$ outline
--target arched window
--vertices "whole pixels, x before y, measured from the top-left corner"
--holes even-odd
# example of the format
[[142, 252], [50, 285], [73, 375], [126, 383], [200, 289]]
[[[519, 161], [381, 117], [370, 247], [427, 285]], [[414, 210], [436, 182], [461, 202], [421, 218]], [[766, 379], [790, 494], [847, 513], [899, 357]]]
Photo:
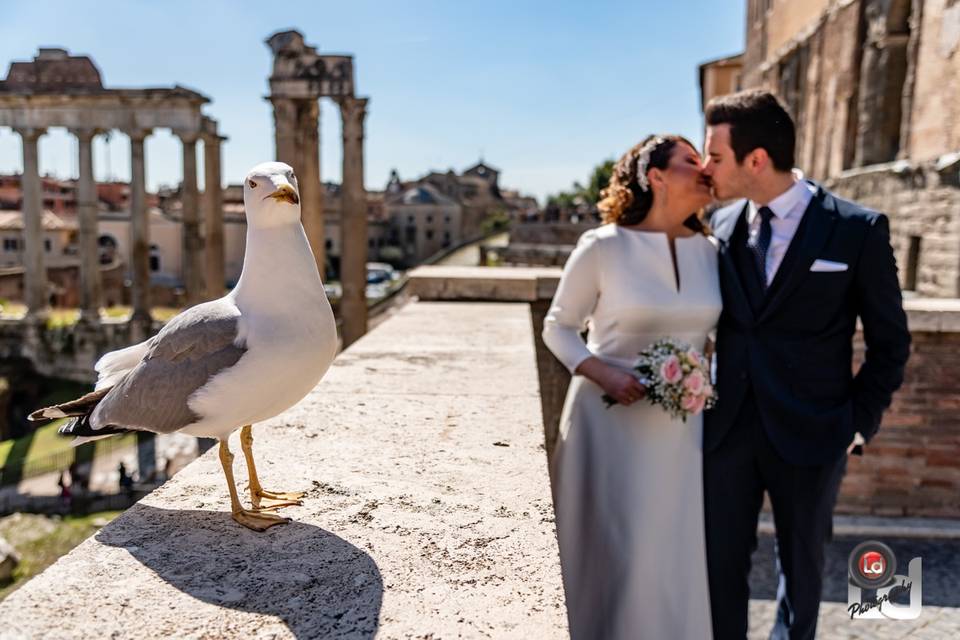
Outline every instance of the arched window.
[[99, 260], [100, 264], [110, 264], [116, 259], [118, 250], [118, 242], [114, 237], [108, 234], [99, 236], [98, 241]]

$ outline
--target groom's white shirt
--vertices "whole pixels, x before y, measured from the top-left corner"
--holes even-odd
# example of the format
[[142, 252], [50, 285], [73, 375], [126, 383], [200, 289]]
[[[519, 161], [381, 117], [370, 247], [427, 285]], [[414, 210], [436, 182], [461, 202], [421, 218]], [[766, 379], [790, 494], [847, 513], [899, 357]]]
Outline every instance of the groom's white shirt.
[[[771, 284], [801, 221], [805, 211], [816, 192], [816, 187], [805, 181], [803, 173], [797, 169], [792, 170], [796, 181], [790, 188], [765, 205], [773, 211], [774, 216], [771, 220], [772, 235], [766, 258], [766, 273], [767, 285]], [[761, 221], [758, 212], [759, 205], [751, 200], [748, 204], [747, 218], [750, 240], [754, 241], [760, 231]]]

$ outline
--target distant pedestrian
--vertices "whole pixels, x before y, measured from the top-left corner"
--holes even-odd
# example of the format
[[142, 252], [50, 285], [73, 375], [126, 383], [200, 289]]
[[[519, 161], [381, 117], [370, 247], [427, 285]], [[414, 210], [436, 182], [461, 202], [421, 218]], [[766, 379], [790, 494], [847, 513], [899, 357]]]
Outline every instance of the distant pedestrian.
[[60, 497], [63, 508], [67, 511], [70, 511], [72, 504], [72, 498], [71, 481], [68, 472], [61, 471], [58, 480], [58, 485], [60, 489]]
[[119, 479], [119, 489], [129, 495], [133, 493], [133, 478], [127, 471], [123, 462], [120, 462], [118, 467]]

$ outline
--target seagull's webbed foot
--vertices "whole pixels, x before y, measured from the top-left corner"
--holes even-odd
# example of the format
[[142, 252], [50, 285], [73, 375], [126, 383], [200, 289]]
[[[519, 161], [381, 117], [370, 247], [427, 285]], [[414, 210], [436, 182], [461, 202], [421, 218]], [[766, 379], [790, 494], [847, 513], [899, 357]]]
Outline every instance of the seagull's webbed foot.
[[251, 501], [255, 510], [262, 511], [277, 509], [281, 507], [303, 505], [302, 499], [306, 492], [274, 492], [263, 489], [254, 490], [251, 487]]
[[253, 438], [251, 425], [245, 425], [241, 431], [241, 444], [246, 460], [248, 469], [250, 494], [253, 510], [259, 512], [277, 509], [289, 506], [303, 505], [302, 499], [306, 492], [274, 492], [263, 489], [259, 481], [252, 450]]
[[271, 513], [265, 513], [254, 510], [241, 509], [232, 513], [232, 518], [237, 522], [246, 527], [256, 531], [263, 531], [273, 526], [290, 522], [290, 519]]
[[232, 471], [233, 455], [229, 450], [227, 440], [221, 440], [219, 454], [220, 459], [228, 485], [230, 496], [232, 517], [237, 523], [256, 531], [263, 531], [274, 525], [286, 523], [291, 520], [271, 513], [258, 513], [257, 511], [244, 509], [239, 500]]

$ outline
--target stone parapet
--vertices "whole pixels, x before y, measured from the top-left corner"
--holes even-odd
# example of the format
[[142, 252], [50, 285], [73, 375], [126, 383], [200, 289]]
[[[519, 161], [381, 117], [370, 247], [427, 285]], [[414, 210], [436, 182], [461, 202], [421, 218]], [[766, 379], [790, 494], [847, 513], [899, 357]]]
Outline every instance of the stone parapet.
[[551, 299], [559, 281], [561, 269], [546, 267], [479, 267], [430, 265], [418, 267], [410, 272], [408, 284], [411, 294], [423, 300], [475, 300], [531, 302]]
[[[318, 387], [292, 410], [254, 428], [254, 449], [263, 485], [272, 490], [308, 490], [303, 505], [285, 510], [294, 522], [256, 534], [231, 521], [226, 485], [214, 450], [208, 453], [1, 603], [2, 637], [353, 638], [473, 637], [560, 638], [568, 636], [542, 428], [530, 307], [517, 303], [439, 303], [413, 302], [342, 353]], [[236, 455], [236, 477], [245, 478], [243, 456]]]

